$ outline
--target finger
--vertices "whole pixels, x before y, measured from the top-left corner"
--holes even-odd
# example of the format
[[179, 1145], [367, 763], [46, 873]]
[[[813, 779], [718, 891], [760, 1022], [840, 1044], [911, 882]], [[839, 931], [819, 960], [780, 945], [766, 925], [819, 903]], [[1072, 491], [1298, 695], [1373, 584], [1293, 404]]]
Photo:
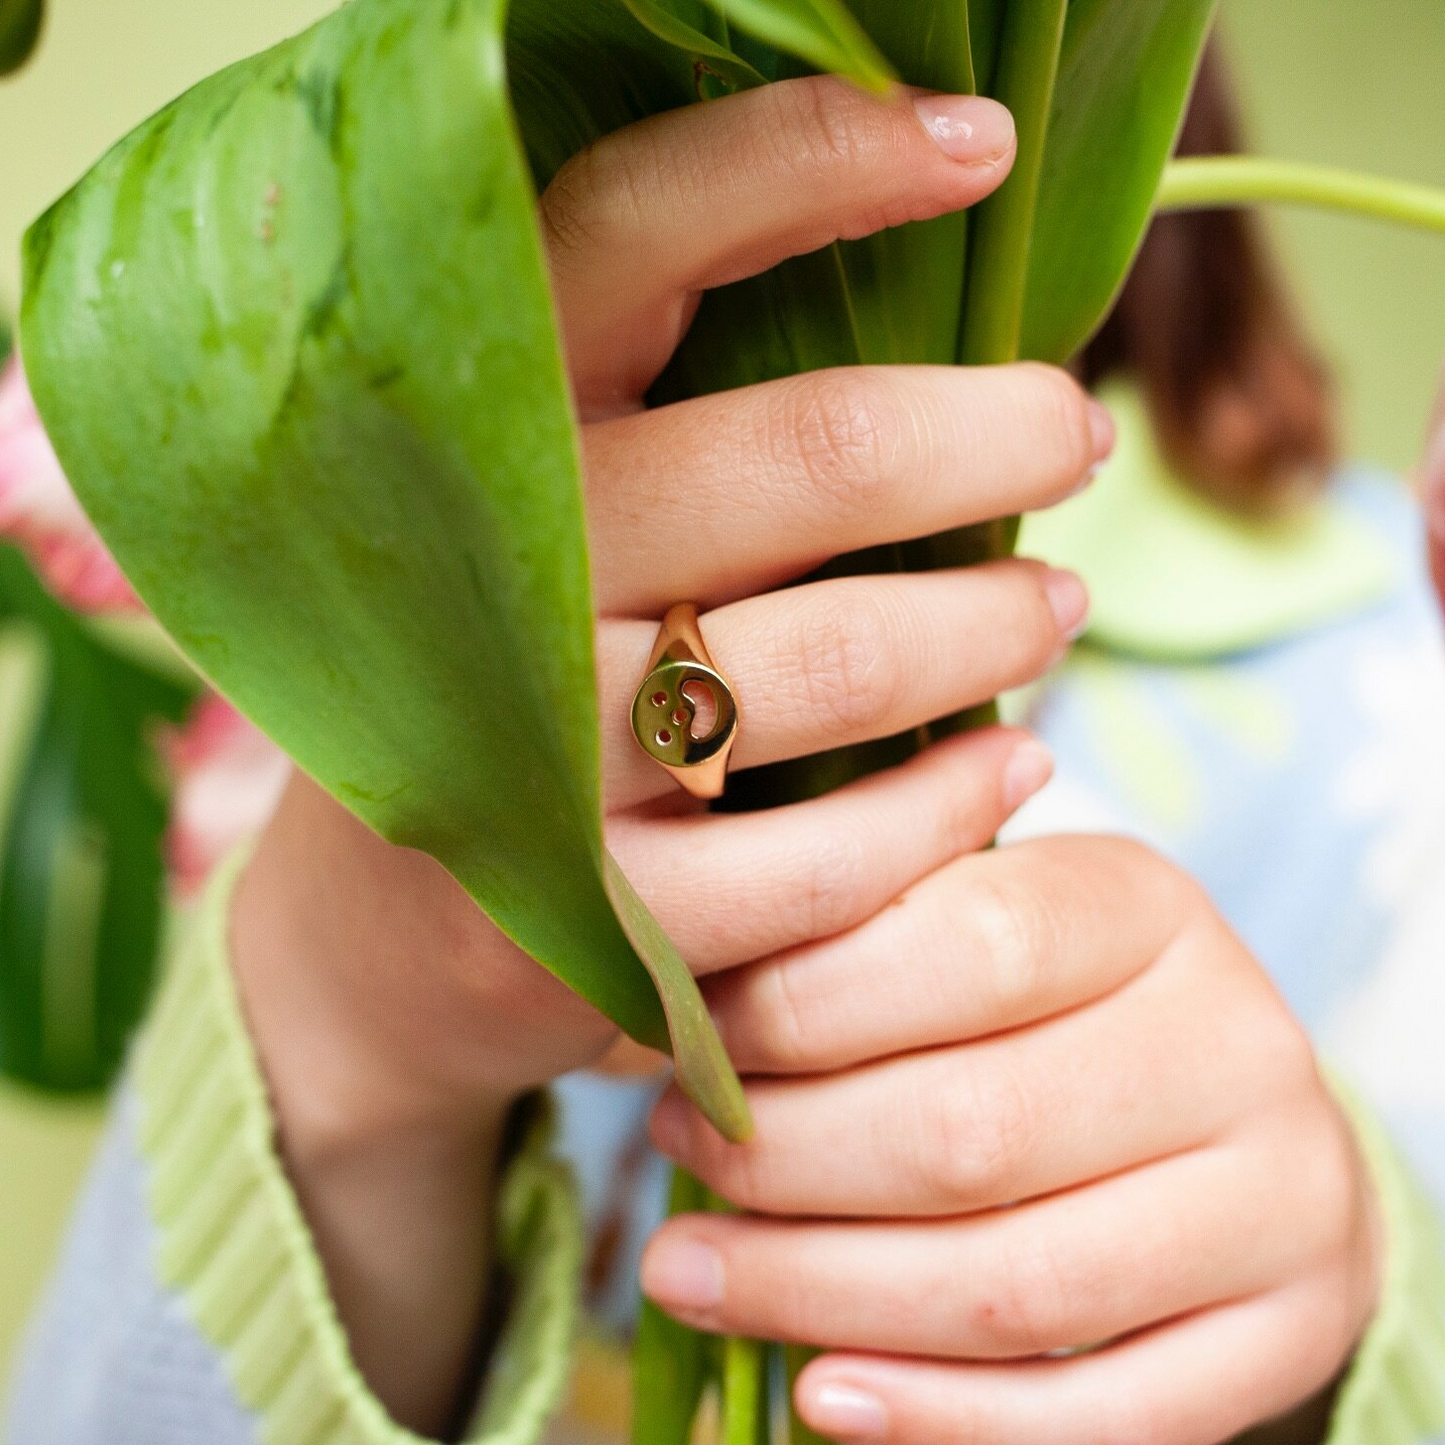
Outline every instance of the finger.
[[1024, 733], [995, 729], [935, 746], [911, 761], [812, 801], [759, 813], [623, 819], [609, 827], [609, 843], [628, 876], [647, 881], [643, 896], [692, 968], [699, 974], [733, 966], [777, 948], [850, 927], [885, 905], [911, 883], [959, 853], [983, 846], [1019, 804], [1046, 780], [1051, 766], [1046, 749]]
[[[1033, 1028], [834, 1074], [748, 1082], [747, 1094], [757, 1133], [747, 1144], [727, 1144], [675, 1090], [662, 1099], [652, 1119], [656, 1147], [735, 1205], [755, 1212], [816, 1217], [957, 1216], [1059, 1192], [1216, 1139], [1262, 1098], [1302, 1097], [1318, 1078], [1308, 1040], [1283, 1008], [1261, 1007], [1257, 991], [1233, 985], [1222, 995], [1218, 946], [1213, 934], [1203, 947], [1191, 935], [1174, 943], [1173, 953], [1104, 1002], [1071, 1011]], [[807, 1033], [795, 1001], [780, 1001], [795, 1010], [790, 1028]], [[887, 1014], [888, 996], [874, 993], [873, 1007]]]
[[646, 120], [603, 139], [564, 166], [541, 199], [542, 225], [574, 383], [584, 416], [619, 413], [636, 405], [668, 360], [689, 322], [698, 292], [765, 271], [785, 259], [892, 226], [963, 209], [994, 190], [1007, 174], [1016, 141], [1007, 110], [986, 98], [898, 94], [880, 99], [834, 79], [808, 78], [765, 87]]
[[1146, 1442], [1150, 1445], [1215, 1445], [1294, 1409], [1330, 1383], [1354, 1346], [1357, 1331], [1339, 1301], [1345, 1295], [1334, 1278], [1325, 1276], [1198, 1314], [1109, 1348], [1062, 1360], [1040, 1360], [1006, 1366], [965, 1365], [834, 1355], [811, 1362], [798, 1378], [794, 1400], [809, 1427], [846, 1445], [932, 1445], [944, 1439], [955, 1445], [1088, 1445]]
[[[1047, 507], [1071, 494], [1113, 445], [1113, 427], [1106, 413], [1063, 371], [1032, 364], [990, 368], [884, 367], [829, 370], [673, 405], [587, 428], [588, 515], [599, 607], [605, 615], [660, 615], [679, 596], [712, 605], [768, 590], [841, 554]], [[607, 567], [608, 558], [625, 559], [624, 567]]]
[[[1009, 561], [925, 574], [840, 578], [814, 583], [727, 605], [702, 618], [702, 631], [718, 668], [733, 687], [741, 716], [732, 766], [744, 768], [897, 734], [967, 708], [1039, 676], [1058, 659], [1087, 612], [1087, 595], [1076, 577], [1029, 562]], [[619, 810], [678, 791], [676, 782], [640, 749], [631, 731], [631, 707], [658, 630], [653, 623], [609, 623], [599, 631], [599, 677], [603, 723], [604, 775], [609, 809]]]
[[1320, 1167], [1281, 1129], [1273, 1129], [1267, 1143], [1234, 1141], [1160, 1162], [1064, 1195], [974, 1218], [924, 1223], [819, 1223], [724, 1215], [681, 1216], [665, 1224], [649, 1243], [642, 1265], [643, 1290], [653, 1301], [689, 1325], [711, 1332], [818, 1346], [959, 1359], [1021, 1359], [1108, 1339], [1266, 1287], [1344, 1249], [1347, 1210], [1316, 1210], [1285, 1170], [1320, 1179]]
[[927, 878], [859, 929], [771, 957], [712, 984], [708, 998], [739, 1070], [752, 1074], [810, 1073], [845, 1068], [867, 1060], [984, 1037], [1053, 1016], [1113, 992], [1154, 960], [1176, 934], [1192, 902], [1188, 880], [1150, 851], [1124, 838], [1055, 837], [1033, 840], [957, 861]]

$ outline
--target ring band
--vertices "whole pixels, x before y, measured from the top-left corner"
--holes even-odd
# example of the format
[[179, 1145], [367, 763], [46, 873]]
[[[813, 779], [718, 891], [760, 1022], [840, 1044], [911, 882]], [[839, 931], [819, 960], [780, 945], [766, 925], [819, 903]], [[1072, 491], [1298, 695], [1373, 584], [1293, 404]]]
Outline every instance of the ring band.
[[[728, 763], [740, 722], [738, 706], [729, 683], [715, 667], [701, 634], [697, 609], [691, 602], [672, 606], [663, 620], [647, 671], [632, 706], [632, 729], [640, 747], [693, 796], [707, 800], [719, 798], [724, 790]], [[706, 736], [693, 735], [700, 692], [710, 694], [716, 712]]]

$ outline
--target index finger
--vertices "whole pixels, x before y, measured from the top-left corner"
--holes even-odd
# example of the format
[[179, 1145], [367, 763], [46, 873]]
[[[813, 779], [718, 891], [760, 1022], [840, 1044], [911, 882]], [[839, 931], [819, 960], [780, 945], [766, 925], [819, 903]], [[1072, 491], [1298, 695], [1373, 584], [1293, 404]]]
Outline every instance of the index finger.
[[900, 93], [881, 100], [828, 77], [778, 83], [651, 118], [606, 137], [562, 167], [541, 199], [541, 220], [573, 383], [584, 420], [634, 411], [682, 338], [701, 291], [761, 273], [788, 258], [897, 225], [964, 209], [992, 191], [1008, 173], [1015, 145], [1013, 122], [1005, 108], [987, 98]]

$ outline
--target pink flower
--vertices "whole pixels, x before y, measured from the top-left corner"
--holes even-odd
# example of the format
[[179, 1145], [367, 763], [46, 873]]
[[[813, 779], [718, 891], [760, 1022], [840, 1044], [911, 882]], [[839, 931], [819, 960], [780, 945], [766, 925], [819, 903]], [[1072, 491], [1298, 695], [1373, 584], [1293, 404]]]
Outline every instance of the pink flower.
[[13, 357], [0, 371], [0, 535], [22, 546], [52, 592], [69, 606], [90, 613], [128, 612], [141, 609], [137, 598], [83, 512], [55, 456], [33, 402], [18, 357]]
[[220, 696], [207, 695], [198, 702], [185, 726], [167, 735], [162, 748], [175, 782], [168, 841], [169, 862], [175, 884], [182, 895], [196, 892], [214, 867], [244, 839], [264, 826], [278, 802], [290, 771], [286, 755]]

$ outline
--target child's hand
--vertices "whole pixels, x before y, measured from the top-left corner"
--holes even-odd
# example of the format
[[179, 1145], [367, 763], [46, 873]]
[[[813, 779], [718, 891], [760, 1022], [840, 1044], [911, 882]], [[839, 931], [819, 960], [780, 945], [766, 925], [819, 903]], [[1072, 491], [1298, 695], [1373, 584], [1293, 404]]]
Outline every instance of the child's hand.
[[[858, 929], [712, 980], [710, 994], [747, 1083], [759, 1133], [748, 1147], [728, 1147], [673, 1093], [654, 1117], [655, 1142], [726, 1197], [765, 1217], [685, 1217], [665, 1225], [644, 1258], [644, 1288], [677, 1316], [710, 1330], [817, 1345], [832, 1351], [805, 1370], [796, 1395], [805, 1420], [828, 1438], [921, 1445], [943, 1440], [1025, 1445], [1215, 1445], [1306, 1400], [1334, 1380], [1361, 1335], [1376, 1298], [1379, 1250], [1371, 1189], [1347, 1123], [1320, 1079], [1308, 1041], [1255, 961], [1192, 882], [1143, 847], [1121, 840], [1058, 837], [952, 862]], [[1055, 1355], [1104, 1342], [1105, 1348], [1066, 1359]]]
[[[833, 81], [788, 82], [658, 118], [608, 139], [564, 169], [542, 201], [542, 216], [583, 430], [595, 589], [608, 843], [690, 963], [721, 970], [850, 928], [953, 857], [979, 846], [1048, 773], [1039, 745], [1001, 729], [937, 746], [907, 765], [812, 803], [750, 816], [710, 817], [632, 741], [629, 709], [666, 607], [681, 600], [703, 605], [702, 631], [745, 716], [733, 761], [741, 768], [903, 732], [1033, 678], [1059, 658], [1088, 604], [1077, 578], [1018, 560], [957, 572], [818, 581], [761, 596], [837, 554], [1047, 505], [1075, 490], [1113, 442], [1108, 417], [1064, 374], [1037, 366], [826, 371], [648, 412], [642, 397], [684, 334], [701, 292], [834, 240], [962, 208], [994, 189], [1008, 171], [1015, 139], [1006, 111], [986, 99], [923, 96], [883, 103]], [[233, 939], [241, 992], [273, 1094], [282, 1144], [362, 1369], [402, 1422], [435, 1430], [473, 1348], [486, 1268], [484, 1223], [500, 1118], [521, 1092], [598, 1057], [614, 1030], [508, 942], [430, 859], [383, 843], [315, 787], [297, 780], [250, 866], [238, 896]]]

